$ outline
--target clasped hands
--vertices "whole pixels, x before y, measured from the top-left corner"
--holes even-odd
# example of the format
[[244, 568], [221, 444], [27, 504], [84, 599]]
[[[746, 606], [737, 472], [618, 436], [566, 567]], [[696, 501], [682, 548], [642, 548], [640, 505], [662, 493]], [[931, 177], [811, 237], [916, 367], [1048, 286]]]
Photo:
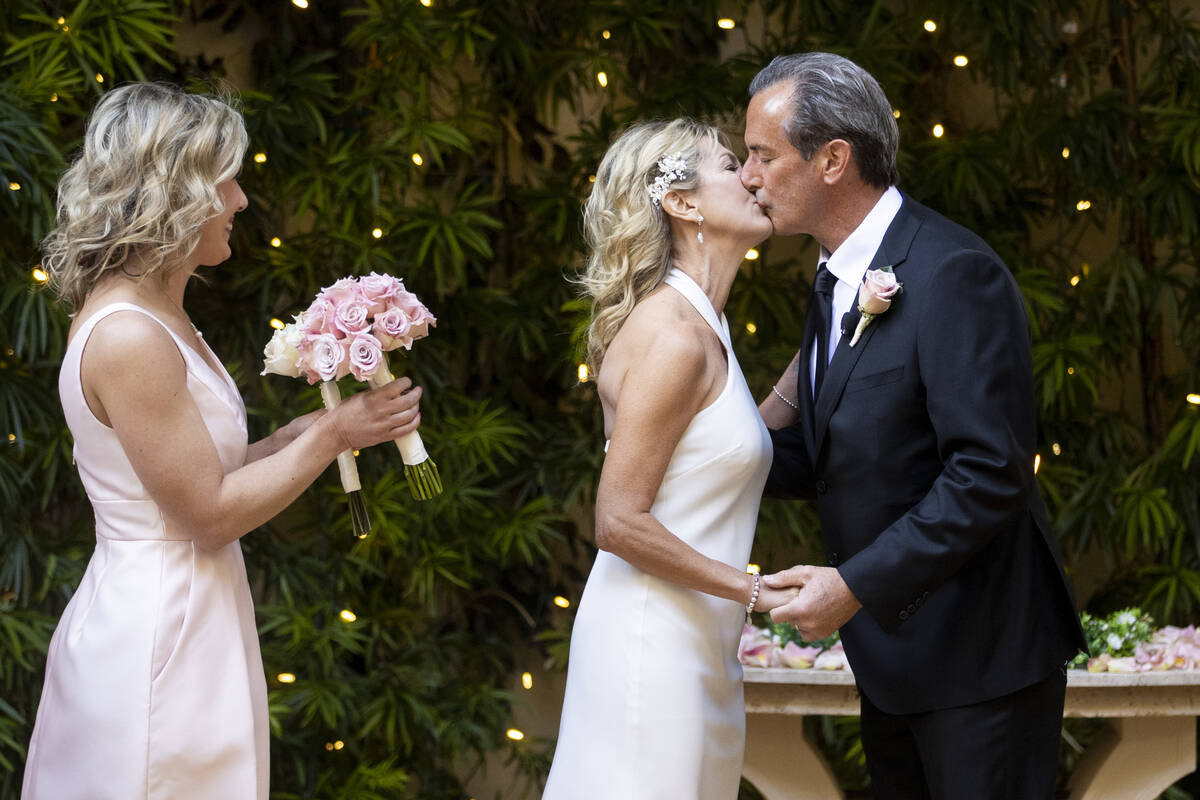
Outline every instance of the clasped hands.
[[792, 624], [806, 641], [813, 641], [827, 637], [843, 625], [857, 612], [861, 605], [835, 568], [798, 565], [789, 569], [763, 576], [756, 610], [770, 613], [772, 621]]

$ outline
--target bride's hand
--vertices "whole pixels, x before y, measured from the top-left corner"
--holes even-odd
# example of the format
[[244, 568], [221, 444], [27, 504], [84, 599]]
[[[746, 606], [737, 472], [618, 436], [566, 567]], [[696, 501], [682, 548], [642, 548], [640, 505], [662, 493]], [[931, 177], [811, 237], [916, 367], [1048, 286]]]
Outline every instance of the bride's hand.
[[760, 612], [768, 612], [779, 606], [786, 604], [796, 597], [799, 593], [799, 587], [791, 586], [778, 589], [769, 588], [764, 582], [760, 587], [760, 592], [754, 610]]

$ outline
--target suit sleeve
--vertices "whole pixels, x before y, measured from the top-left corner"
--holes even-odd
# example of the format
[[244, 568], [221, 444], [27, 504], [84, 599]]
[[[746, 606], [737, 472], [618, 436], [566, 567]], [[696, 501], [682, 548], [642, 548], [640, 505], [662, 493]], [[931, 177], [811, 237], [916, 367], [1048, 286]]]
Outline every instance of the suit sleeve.
[[1019, 289], [1003, 264], [989, 252], [960, 252], [946, 259], [922, 289], [930, 295], [922, 299], [905, 297], [903, 301], [922, 302], [917, 322], [916, 359], [925, 394], [925, 402], [943, 468], [925, 497], [863, 549], [839, 566], [843, 580], [884, 631], [893, 631], [918, 610], [925, 599], [995, 537], [1011, 530], [1027, 508], [1033, 485], [1034, 408], [1030, 333]]
[[763, 494], [767, 497], [790, 499], [810, 499], [814, 495], [813, 484], [813, 470], [801, 424], [797, 423], [780, 429], [769, 430], [773, 448], [773, 460]]

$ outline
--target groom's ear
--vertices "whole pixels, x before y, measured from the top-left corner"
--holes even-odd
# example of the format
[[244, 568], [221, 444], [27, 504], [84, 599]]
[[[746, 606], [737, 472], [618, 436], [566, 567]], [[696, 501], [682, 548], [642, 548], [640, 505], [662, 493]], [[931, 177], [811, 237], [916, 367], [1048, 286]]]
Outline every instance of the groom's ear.
[[850, 167], [853, 149], [848, 141], [841, 139], [833, 139], [820, 149], [822, 179], [827, 184], [835, 184], [848, 177], [853, 173]]
[[668, 216], [687, 221], [696, 222], [699, 216], [699, 211], [691, 201], [689, 197], [674, 189], [669, 189], [662, 198], [662, 206], [664, 211]]

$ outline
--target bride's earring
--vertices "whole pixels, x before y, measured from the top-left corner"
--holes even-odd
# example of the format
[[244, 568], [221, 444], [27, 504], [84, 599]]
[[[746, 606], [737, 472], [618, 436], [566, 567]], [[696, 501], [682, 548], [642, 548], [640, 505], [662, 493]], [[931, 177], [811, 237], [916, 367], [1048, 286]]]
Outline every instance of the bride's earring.
[[703, 244], [704, 240], [702, 229], [701, 230], [704, 219], [702, 215], [698, 215], [698, 226], [697, 239], [698, 243]]

